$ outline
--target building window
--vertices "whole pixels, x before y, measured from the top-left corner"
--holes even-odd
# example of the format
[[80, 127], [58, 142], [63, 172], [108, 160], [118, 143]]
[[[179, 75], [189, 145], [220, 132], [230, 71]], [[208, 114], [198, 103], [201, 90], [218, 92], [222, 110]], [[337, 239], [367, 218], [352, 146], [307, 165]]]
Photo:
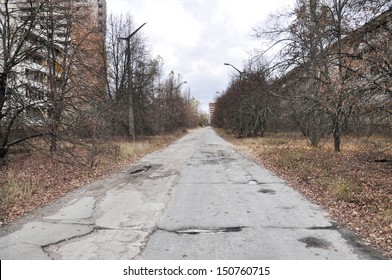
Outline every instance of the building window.
[[42, 83], [46, 81], [46, 74], [39, 71], [26, 68], [25, 71], [25, 75], [27, 79], [31, 81], [38, 82]]
[[33, 87], [27, 86], [26, 89], [26, 97], [30, 99], [31, 100], [37, 101], [38, 100], [44, 100], [45, 96], [44, 92], [43, 91]]

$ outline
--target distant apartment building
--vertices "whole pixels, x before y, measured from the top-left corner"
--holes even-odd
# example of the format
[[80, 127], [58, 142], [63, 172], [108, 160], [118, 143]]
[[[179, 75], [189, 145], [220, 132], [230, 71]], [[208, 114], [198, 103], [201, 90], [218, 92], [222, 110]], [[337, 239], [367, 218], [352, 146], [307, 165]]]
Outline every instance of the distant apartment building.
[[93, 13], [96, 17], [96, 21], [97, 25], [100, 29], [103, 33], [104, 31], [105, 33], [106, 27], [107, 7], [106, 0], [93, 0], [91, 1], [87, 0], [83, 0], [91, 2], [91, 5]]
[[209, 103], [209, 112], [208, 121], [210, 125], [211, 123], [214, 112], [215, 108], [215, 103]]

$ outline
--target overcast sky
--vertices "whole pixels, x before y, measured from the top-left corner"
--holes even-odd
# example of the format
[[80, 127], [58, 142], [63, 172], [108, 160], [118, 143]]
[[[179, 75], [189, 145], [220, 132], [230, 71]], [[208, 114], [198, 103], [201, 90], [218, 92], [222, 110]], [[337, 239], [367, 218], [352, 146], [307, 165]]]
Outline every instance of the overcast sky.
[[183, 88], [189, 87], [192, 95], [201, 102], [201, 109], [207, 113], [208, 103], [213, 101], [217, 91], [225, 90], [232, 75], [236, 73], [231, 67], [223, 66], [225, 62], [232, 64], [241, 70], [245, 61], [249, 58], [252, 51], [262, 44], [254, 38], [252, 28], [256, 26], [260, 26], [268, 20], [268, 15], [279, 9], [284, 9], [294, 4], [295, 0], [171, 0], [107, 0], [108, 13], [122, 14], [131, 13], [137, 27], [147, 21], [147, 25], [142, 30], [152, 48], [153, 56], [161, 56], [164, 61], [164, 69], [167, 75], [171, 70], [181, 75], [182, 80], [189, 82]]

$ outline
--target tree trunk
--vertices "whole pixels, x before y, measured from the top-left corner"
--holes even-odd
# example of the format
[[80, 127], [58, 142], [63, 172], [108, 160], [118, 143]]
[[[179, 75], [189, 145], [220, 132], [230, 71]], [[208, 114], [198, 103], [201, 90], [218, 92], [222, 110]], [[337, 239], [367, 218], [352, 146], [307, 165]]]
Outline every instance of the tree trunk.
[[58, 141], [56, 133], [52, 132], [50, 138], [50, 151], [52, 152], [56, 152], [57, 150], [57, 139]]
[[310, 137], [311, 146], [313, 147], [317, 147], [320, 141], [320, 139], [319, 135], [316, 131], [312, 131], [314, 132], [311, 132]]
[[5, 145], [1, 145], [0, 150], [0, 167], [5, 165], [7, 158], [8, 151], [8, 147], [4, 146]]
[[49, 112], [48, 111], [48, 115], [50, 123], [50, 128], [49, 126], [50, 132], [50, 151], [52, 152], [56, 152], [58, 147], [58, 143], [57, 145], [58, 139], [58, 133], [60, 121], [60, 117], [61, 113], [60, 113], [58, 108], [51, 108]]
[[317, 115], [317, 113], [316, 112], [312, 112], [312, 114], [311, 118], [308, 122], [309, 140], [310, 138], [311, 146], [314, 147], [318, 147], [319, 144], [323, 134], [322, 127], [322, 117]]
[[[132, 141], [135, 141], [135, 125], [134, 112], [133, 103], [132, 90], [129, 90], [128, 93], [128, 109], [129, 127], [129, 136]], [[130, 85], [127, 86], [131, 87]]]
[[334, 148], [335, 152], [340, 152], [341, 150], [341, 141], [340, 128], [339, 121], [338, 117], [336, 117], [333, 122], [334, 123], [333, 132], [334, 144]]
[[5, 163], [8, 151], [7, 142], [8, 144], [8, 134], [7, 129], [4, 129], [3, 125], [3, 121], [2, 121], [5, 116], [3, 116], [2, 111], [5, 105], [6, 99], [6, 76], [4, 73], [0, 73], [0, 166], [4, 165]]
[[5, 104], [6, 98], [6, 81], [7, 79], [5, 74], [4, 73], [0, 73], [0, 114]]

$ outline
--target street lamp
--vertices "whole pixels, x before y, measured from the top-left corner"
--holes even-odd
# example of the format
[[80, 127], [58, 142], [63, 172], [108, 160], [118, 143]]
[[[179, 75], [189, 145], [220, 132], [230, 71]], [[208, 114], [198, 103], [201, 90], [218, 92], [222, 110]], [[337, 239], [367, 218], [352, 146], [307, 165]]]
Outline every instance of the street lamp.
[[231, 64], [229, 63], [224, 63], [225, 66], [230, 66], [238, 72], [240, 76], [239, 75], [241, 81], [242, 78], [242, 75], [246, 72], [241, 71], [237, 68]]
[[132, 140], [135, 141], [135, 131], [133, 103], [131, 84], [132, 83], [131, 70], [131, 54], [130, 39], [147, 23], [144, 23], [138, 28], [128, 36], [123, 38], [119, 37], [118, 40], [125, 40], [127, 43], [126, 55], [127, 65], [127, 74], [128, 78], [127, 83], [128, 83], [127, 88], [128, 99], [129, 121], [129, 136], [132, 137]]
[[182, 86], [180, 85], [186, 84], [189, 82], [185, 81], [181, 83], [174, 89], [176, 90], [180, 88]]

